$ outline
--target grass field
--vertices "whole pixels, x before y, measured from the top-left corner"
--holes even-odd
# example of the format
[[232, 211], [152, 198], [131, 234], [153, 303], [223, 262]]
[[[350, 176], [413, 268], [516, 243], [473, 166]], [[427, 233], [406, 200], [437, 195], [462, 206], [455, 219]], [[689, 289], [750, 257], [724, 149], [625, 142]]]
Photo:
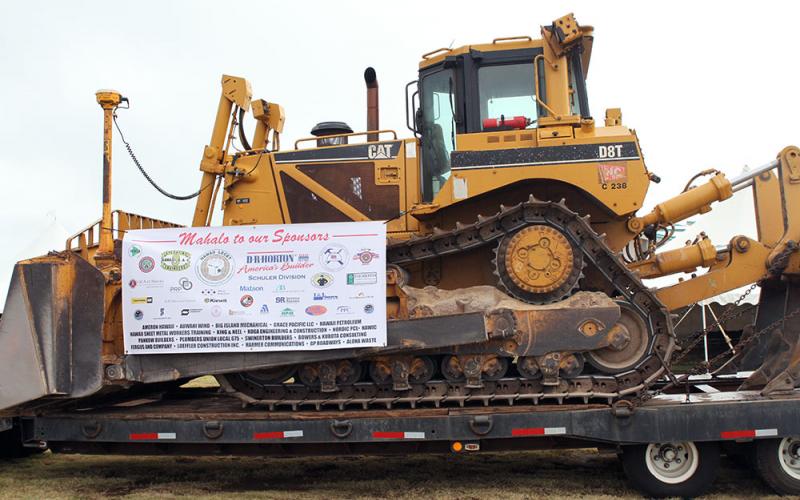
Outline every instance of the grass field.
[[[45, 454], [26, 459], [0, 462], [0, 498], [75, 499], [121, 497], [136, 499], [189, 497], [193, 499], [240, 498], [308, 499], [327, 498], [423, 498], [496, 499], [553, 498], [614, 499], [639, 497], [627, 485], [615, 455], [598, 453], [593, 450], [492, 453], [470, 455], [312, 458], [203, 457], [199, 458], [100, 456]], [[771, 491], [746, 470], [724, 459], [723, 467], [711, 498], [765, 498]]]

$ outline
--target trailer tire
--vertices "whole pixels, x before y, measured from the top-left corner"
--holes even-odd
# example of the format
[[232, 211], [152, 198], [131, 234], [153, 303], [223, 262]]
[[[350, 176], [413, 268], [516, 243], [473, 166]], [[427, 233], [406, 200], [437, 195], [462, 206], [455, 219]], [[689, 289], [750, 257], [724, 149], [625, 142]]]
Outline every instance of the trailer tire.
[[700, 495], [707, 490], [715, 479], [719, 467], [720, 457], [719, 445], [715, 442], [688, 442], [654, 443], [647, 445], [624, 446], [621, 458], [623, 467], [630, 484], [639, 491], [650, 497], [692, 497]]
[[755, 466], [764, 482], [781, 495], [800, 495], [800, 455], [800, 437], [794, 436], [782, 438], [759, 440], [755, 441]]

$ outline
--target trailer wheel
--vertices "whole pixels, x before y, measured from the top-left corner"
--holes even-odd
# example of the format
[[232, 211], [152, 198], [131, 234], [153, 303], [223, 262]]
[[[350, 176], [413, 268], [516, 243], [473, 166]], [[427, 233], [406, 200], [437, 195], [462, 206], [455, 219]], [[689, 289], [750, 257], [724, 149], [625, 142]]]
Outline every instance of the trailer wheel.
[[786, 495], [800, 495], [800, 437], [795, 436], [780, 439], [756, 440], [755, 445], [755, 462], [756, 468], [764, 481], [779, 494]]
[[716, 442], [675, 442], [653, 443], [646, 445], [624, 446], [621, 460], [627, 477], [632, 486], [648, 496], [657, 497], [692, 497], [702, 494], [711, 484], [716, 476], [720, 459], [719, 447]]

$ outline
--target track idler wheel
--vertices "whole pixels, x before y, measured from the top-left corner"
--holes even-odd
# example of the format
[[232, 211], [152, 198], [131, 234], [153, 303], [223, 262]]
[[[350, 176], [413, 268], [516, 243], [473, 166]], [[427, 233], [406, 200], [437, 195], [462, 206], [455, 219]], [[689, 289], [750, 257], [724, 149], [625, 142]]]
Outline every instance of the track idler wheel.
[[297, 377], [300, 382], [308, 387], [315, 388], [320, 388], [322, 393], [336, 392], [339, 390], [338, 385], [352, 385], [360, 380], [362, 373], [362, 366], [360, 362], [355, 360], [340, 360], [331, 362], [310, 363], [302, 365], [297, 372]]
[[611, 374], [622, 373], [635, 367], [647, 355], [650, 342], [652, 336], [646, 322], [628, 303], [616, 301], [620, 308], [620, 320], [607, 332], [610, 346], [587, 352], [586, 356], [589, 363], [602, 373]]
[[577, 287], [582, 276], [583, 262], [583, 253], [562, 232], [553, 227], [545, 225], [531, 225], [502, 238], [496, 250], [495, 271], [499, 279], [501, 287], [514, 297], [532, 304], [545, 304], [560, 300], [570, 295]]

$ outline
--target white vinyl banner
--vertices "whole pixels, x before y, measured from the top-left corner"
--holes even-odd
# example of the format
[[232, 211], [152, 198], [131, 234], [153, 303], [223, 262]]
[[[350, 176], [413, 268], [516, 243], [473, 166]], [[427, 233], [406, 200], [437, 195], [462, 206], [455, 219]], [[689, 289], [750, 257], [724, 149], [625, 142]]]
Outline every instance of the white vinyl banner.
[[386, 225], [380, 221], [335, 223], [155, 229], [128, 231], [123, 240], [123, 312], [125, 354], [188, 353], [307, 350], [386, 346], [385, 281]]

